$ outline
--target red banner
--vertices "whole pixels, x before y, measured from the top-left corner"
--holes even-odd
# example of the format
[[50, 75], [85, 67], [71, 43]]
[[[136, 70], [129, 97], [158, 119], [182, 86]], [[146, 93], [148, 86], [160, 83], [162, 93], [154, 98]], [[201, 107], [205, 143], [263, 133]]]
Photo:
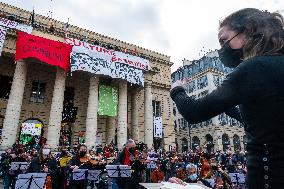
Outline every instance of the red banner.
[[72, 46], [67, 44], [47, 39], [41, 37], [35, 36], [22, 32], [18, 31], [18, 37], [16, 45], [16, 54], [15, 58], [16, 62], [17, 60], [31, 57], [36, 58], [46, 63], [51, 65], [60, 67], [66, 71], [68, 71], [68, 70], [70, 63], [70, 54], [72, 50]]

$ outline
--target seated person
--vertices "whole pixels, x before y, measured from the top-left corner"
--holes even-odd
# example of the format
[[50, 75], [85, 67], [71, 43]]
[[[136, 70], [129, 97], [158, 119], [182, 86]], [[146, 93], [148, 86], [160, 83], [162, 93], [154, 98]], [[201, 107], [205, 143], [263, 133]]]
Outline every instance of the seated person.
[[199, 175], [197, 173], [197, 166], [194, 164], [188, 164], [186, 167], [187, 174], [187, 178], [183, 180], [179, 179], [180, 178], [173, 177], [169, 179], [169, 182], [185, 185], [187, 184], [185, 183], [196, 183], [204, 185], [211, 188], [211, 186], [209, 182], [201, 178], [199, 178]]

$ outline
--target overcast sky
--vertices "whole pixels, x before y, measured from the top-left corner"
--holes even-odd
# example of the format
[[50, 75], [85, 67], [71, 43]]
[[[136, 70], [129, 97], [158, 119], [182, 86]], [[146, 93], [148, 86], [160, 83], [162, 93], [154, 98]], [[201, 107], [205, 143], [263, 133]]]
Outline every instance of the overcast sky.
[[70, 19], [69, 23], [81, 27], [140, 46], [152, 50], [171, 56], [171, 61], [175, 63], [172, 67], [172, 72], [181, 66], [184, 58], [191, 60], [200, 58], [205, 53], [199, 53], [203, 50], [215, 49], [219, 48], [217, 37], [218, 25], [219, 21], [227, 15], [239, 9], [248, 7], [271, 11], [280, 11], [283, 15], [284, 5], [284, 0], [0, 0], [1, 1], [31, 11], [35, 7], [35, 13], [47, 16], [51, 10], [53, 18], [65, 22]]

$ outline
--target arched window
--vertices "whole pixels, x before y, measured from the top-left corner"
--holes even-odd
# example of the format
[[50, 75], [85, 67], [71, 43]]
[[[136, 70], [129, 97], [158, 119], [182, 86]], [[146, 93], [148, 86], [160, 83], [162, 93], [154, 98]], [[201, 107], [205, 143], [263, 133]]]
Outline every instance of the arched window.
[[200, 141], [198, 137], [196, 136], [195, 135], [192, 139], [192, 149], [195, 150], [197, 146], [200, 146]]
[[182, 138], [182, 152], [186, 152], [188, 149], [188, 140], [186, 138]]
[[240, 137], [239, 136], [235, 134], [233, 137], [233, 139], [234, 151], [241, 150], [240, 139]]
[[214, 146], [213, 141], [213, 137], [209, 134], [208, 133], [205, 137], [206, 141], [206, 145], [207, 153], [211, 153], [212, 150]]
[[229, 137], [225, 132], [222, 136], [223, 151], [225, 151], [230, 148], [230, 142]]

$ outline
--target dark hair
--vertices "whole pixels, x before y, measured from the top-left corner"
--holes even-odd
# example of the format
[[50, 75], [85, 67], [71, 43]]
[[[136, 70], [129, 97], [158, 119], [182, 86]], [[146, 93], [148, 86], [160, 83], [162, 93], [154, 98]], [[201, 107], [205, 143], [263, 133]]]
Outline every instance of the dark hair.
[[251, 8], [246, 8], [233, 13], [220, 22], [220, 27], [227, 26], [232, 30], [238, 33], [242, 33], [246, 35], [247, 41], [243, 47], [244, 59], [251, 58], [257, 56], [279, 54], [284, 54], [284, 20], [282, 15], [278, 13], [271, 13], [267, 11], [262, 11], [257, 9]]

